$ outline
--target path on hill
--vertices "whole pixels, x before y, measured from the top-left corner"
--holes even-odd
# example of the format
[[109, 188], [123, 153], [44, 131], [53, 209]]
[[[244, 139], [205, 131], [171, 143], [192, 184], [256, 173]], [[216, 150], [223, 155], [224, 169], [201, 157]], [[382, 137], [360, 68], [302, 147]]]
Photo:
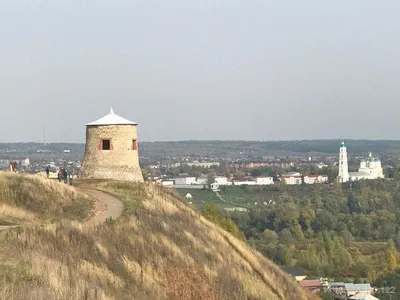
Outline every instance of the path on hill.
[[118, 199], [108, 194], [98, 190], [85, 188], [80, 188], [79, 191], [84, 194], [88, 196], [93, 200], [94, 204], [94, 216], [85, 221], [83, 224], [87, 226], [96, 225], [103, 223], [109, 218], [115, 219], [119, 217], [123, 210], [124, 206], [122, 202]]

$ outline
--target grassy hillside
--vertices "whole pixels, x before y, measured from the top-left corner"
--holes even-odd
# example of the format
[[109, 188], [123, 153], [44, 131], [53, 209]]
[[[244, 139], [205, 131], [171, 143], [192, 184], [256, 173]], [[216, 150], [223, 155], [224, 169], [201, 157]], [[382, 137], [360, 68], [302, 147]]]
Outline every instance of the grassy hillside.
[[4, 172], [0, 172], [0, 225], [15, 224], [38, 223], [49, 222], [65, 218], [65, 219], [82, 220], [90, 215], [92, 208], [92, 202], [87, 198], [77, 193], [74, 188], [67, 185], [56, 182], [57, 181], [43, 179], [36, 176], [26, 175], [20, 175]]
[[[229, 234], [205, 219], [184, 204], [172, 190], [148, 184], [133, 184], [110, 182], [97, 182], [92, 185], [121, 199], [125, 205], [123, 215], [117, 220], [92, 228], [83, 227], [78, 221], [63, 220], [41, 226], [29, 225], [0, 232], [0, 299], [272, 299], [317, 299], [292, 280], [277, 266]], [[67, 202], [56, 200], [47, 193], [51, 191], [68, 200], [75, 193], [62, 184], [55, 183], [55, 191], [43, 188], [49, 183], [42, 180], [35, 183], [44, 185], [30, 199], [42, 199], [37, 203], [52, 201], [51, 210], [57, 212], [56, 206], [65, 207]], [[22, 200], [25, 196], [18, 194], [23, 190], [10, 187], [5, 180], [0, 189], [13, 191], [15, 201], [8, 201], [6, 196], [1, 198], [1, 202], [7, 202], [10, 207], [32, 212], [40, 221], [50, 214], [37, 209]], [[63, 218], [65, 214], [57, 213], [57, 218]], [[24, 177], [21, 181], [34, 179]]]

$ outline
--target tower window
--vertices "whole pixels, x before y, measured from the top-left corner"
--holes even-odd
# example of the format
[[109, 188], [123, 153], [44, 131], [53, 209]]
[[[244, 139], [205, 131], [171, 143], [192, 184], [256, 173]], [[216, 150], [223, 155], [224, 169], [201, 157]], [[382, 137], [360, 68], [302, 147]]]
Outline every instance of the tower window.
[[108, 139], [105, 139], [101, 140], [101, 150], [111, 150], [111, 141]]
[[132, 145], [131, 149], [133, 150], [137, 150], [137, 140], [135, 139], [132, 140]]

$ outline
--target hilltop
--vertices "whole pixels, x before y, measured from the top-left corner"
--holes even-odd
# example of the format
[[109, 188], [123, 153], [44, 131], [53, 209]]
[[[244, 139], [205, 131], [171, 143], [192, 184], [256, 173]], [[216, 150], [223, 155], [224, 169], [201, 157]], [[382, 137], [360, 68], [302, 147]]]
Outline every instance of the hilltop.
[[[297, 299], [319, 299], [314, 295], [310, 294], [283, 272], [279, 267], [245, 244], [201, 216], [185, 205], [177, 194], [161, 187], [146, 183], [95, 182], [82, 184], [76, 189], [57, 182], [32, 176], [0, 173], [0, 220], [6, 225], [14, 224], [21, 226], [0, 231], [0, 299], [7, 299]], [[83, 194], [89, 188], [95, 188], [123, 202], [124, 208], [120, 217], [95, 226], [85, 226], [95, 212], [89, 198]]]

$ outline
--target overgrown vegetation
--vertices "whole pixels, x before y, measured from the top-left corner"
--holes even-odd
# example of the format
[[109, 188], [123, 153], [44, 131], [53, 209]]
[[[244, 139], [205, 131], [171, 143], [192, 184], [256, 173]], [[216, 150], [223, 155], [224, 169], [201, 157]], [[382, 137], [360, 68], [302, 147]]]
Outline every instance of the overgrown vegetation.
[[215, 204], [207, 204], [204, 208], [202, 212], [205, 218], [206, 218], [234, 236], [241, 240], [245, 240], [245, 237], [243, 233], [238, 229], [236, 225], [232, 220], [232, 219], [228, 217], [224, 217], [220, 215]]
[[[82, 227], [81, 223], [64, 220], [42, 226], [27, 226], [0, 232], [0, 299], [217, 299], [317, 299], [290, 278], [277, 266], [225, 231], [186, 206], [172, 190], [148, 184], [105, 182], [96, 182], [88, 185], [105, 191], [122, 199], [125, 205], [123, 216], [116, 220], [93, 228]], [[14, 204], [26, 208], [26, 203], [16, 202]], [[15, 196], [22, 201], [22, 196]], [[56, 186], [63, 189], [62, 185]]]

